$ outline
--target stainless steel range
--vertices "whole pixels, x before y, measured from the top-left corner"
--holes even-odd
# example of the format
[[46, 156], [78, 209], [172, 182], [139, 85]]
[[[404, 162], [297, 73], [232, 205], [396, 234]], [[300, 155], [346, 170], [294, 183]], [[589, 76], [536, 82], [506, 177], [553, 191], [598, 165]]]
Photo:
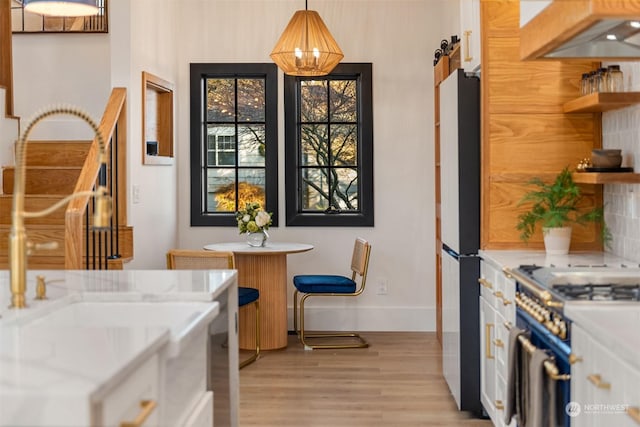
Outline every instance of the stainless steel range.
[[519, 328], [527, 331], [526, 348], [531, 351], [536, 348], [545, 350], [552, 357], [552, 362], [546, 365], [548, 375], [557, 381], [556, 392], [557, 402], [556, 426], [570, 426], [570, 417], [564, 412], [565, 405], [570, 402], [570, 388], [569, 383], [572, 365], [577, 359], [571, 352], [571, 321], [564, 313], [564, 307], [569, 304], [627, 304], [631, 302], [640, 302], [640, 267], [613, 267], [602, 265], [559, 267], [544, 267], [533, 265], [523, 265], [509, 272], [516, 280], [516, 323]]

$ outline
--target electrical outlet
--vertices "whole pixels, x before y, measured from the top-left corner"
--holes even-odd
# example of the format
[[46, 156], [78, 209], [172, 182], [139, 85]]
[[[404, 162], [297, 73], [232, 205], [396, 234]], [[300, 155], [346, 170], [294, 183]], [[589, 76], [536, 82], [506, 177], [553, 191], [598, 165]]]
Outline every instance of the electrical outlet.
[[378, 279], [378, 283], [377, 294], [379, 295], [387, 295], [388, 293], [388, 280], [383, 278]]

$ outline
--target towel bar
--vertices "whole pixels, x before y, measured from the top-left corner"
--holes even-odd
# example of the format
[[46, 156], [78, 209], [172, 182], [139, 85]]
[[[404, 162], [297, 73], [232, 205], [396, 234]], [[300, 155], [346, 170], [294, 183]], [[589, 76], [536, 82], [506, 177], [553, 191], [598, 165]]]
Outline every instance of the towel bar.
[[[550, 360], [546, 360], [544, 363], [545, 370], [550, 378], [557, 381], [567, 381], [571, 378], [570, 374], [560, 374], [558, 368], [551, 357]], [[529, 354], [533, 354], [537, 348], [527, 337], [523, 335], [519, 335], [518, 340], [522, 346]], [[507, 330], [511, 330], [513, 326], [510, 322], [504, 322], [504, 325]]]

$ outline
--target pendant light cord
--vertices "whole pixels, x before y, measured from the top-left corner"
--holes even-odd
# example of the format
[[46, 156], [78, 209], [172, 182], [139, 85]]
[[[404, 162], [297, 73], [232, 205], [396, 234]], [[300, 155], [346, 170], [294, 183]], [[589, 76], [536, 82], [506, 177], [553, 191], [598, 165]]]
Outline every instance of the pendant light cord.
[[308, 10], [308, 6], [307, 1], [309, 0], [305, 0], [305, 10]]

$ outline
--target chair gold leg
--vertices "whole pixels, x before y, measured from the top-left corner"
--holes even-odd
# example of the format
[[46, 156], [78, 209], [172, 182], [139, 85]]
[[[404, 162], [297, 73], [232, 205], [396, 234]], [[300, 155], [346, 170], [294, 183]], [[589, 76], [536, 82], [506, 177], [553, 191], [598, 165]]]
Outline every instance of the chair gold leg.
[[[365, 348], [369, 346], [369, 343], [357, 333], [350, 332], [338, 333], [340, 332], [332, 333], [318, 333], [306, 334], [304, 328], [304, 306], [307, 298], [314, 296], [311, 294], [304, 294], [300, 301], [300, 329], [299, 336], [300, 342], [304, 345], [306, 349], [336, 349], [359, 348]], [[306, 338], [316, 339], [333, 338], [355, 338], [356, 342], [352, 344], [339, 344], [330, 342], [326, 344], [313, 344], [308, 342]]]
[[260, 352], [260, 317], [259, 300], [254, 301], [255, 307], [255, 316], [256, 322], [255, 320], [256, 342], [256, 348], [254, 354], [250, 357], [243, 361], [239, 365], [239, 369], [241, 369], [257, 360], [259, 356]]
[[293, 300], [293, 310], [294, 326], [294, 330], [297, 335], [299, 335], [298, 326], [297, 304], [298, 298], [298, 291], [294, 289]]

